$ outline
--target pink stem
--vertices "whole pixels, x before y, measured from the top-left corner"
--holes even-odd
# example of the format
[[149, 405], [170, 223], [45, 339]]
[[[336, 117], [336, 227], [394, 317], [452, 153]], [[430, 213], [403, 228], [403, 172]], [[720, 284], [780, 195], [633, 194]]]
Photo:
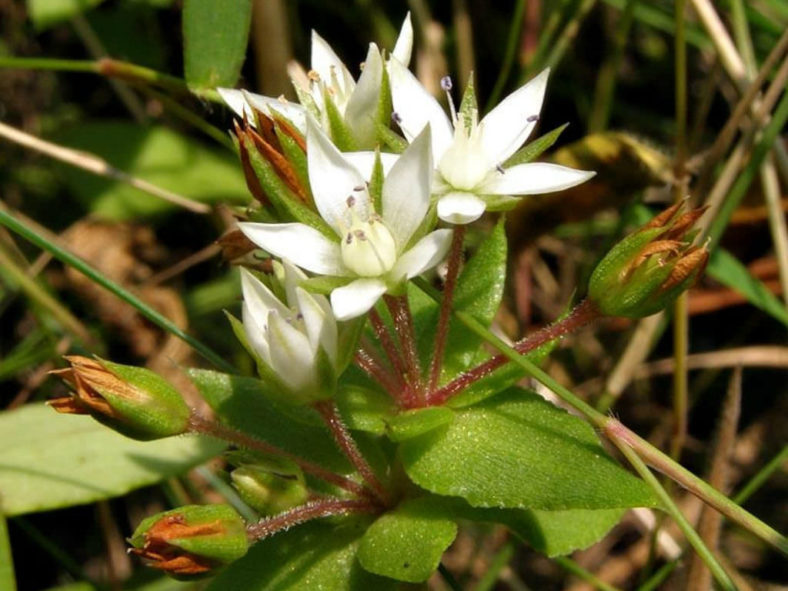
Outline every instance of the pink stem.
[[405, 364], [384, 323], [378, 312], [373, 309], [369, 313], [369, 318], [371, 322], [373, 330], [381, 344], [395, 372], [395, 378], [402, 387], [402, 394], [401, 398], [406, 406], [410, 406], [415, 400], [415, 394], [410, 385], [405, 382], [403, 378], [406, 374]]
[[374, 513], [380, 511], [380, 507], [367, 500], [349, 500], [331, 498], [312, 501], [278, 515], [263, 519], [247, 528], [247, 536], [252, 542], [263, 539], [294, 526], [314, 519], [332, 516], [345, 515], [355, 513]]
[[362, 485], [355, 481], [330, 471], [318, 465], [303, 459], [268, 443], [192, 412], [189, 421], [189, 431], [214, 437], [241, 447], [266, 454], [274, 455], [286, 458], [296, 463], [304, 472], [337, 486], [357, 496], [368, 499], [372, 493]]
[[402, 387], [398, 384], [396, 379], [383, 365], [370, 349], [362, 346], [358, 350], [354, 356], [354, 360], [357, 365], [374, 380], [378, 382], [394, 400], [401, 403], [401, 397]]
[[313, 405], [323, 418], [339, 448], [355, 467], [366, 483], [374, 492], [378, 499], [385, 505], [389, 505], [389, 496], [372, 469], [358, 448], [351, 434], [342, 420], [333, 401], [320, 401]]
[[[600, 314], [595, 305], [589, 300], [585, 300], [579, 304], [564, 318], [528, 336], [515, 344], [513, 348], [521, 354], [527, 353], [546, 343], [576, 330], [598, 318]], [[507, 356], [499, 354], [476, 367], [460, 375], [449, 383], [433, 393], [430, 403], [434, 405], [444, 404], [448, 399], [457, 394], [472, 384], [485, 377], [509, 361]]]
[[455, 288], [462, 260], [462, 246], [466, 229], [466, 225], [461, 225], [454, 228], [448, 261], [447, 275], [445, 282], [441, 304], [430, 369], [430, 375], [427, 393], [427, 401], [430, 402], [431, 393], [436, 389], [438, 384], [448, 336], [449, 324]]

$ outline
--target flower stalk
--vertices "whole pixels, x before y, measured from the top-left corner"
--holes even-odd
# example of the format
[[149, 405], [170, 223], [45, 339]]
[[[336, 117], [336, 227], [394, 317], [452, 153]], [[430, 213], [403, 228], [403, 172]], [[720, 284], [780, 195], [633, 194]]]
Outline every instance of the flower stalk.
[[407, 381], [415, 393], [417, 401], [423, 403], [425, 400], [424, 387], [416, 343], [412, 316], [408, 300], [406, 295], [392, 296], [386, 295], [384, 300], [391, 314], [394, 325], [404, 356]]

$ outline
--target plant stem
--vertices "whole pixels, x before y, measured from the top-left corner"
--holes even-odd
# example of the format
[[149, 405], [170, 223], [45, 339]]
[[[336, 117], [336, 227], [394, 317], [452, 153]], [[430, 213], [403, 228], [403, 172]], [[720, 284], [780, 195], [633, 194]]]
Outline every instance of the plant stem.
[[113, 59], [107, 58], [96, 60], [70, 60], [46, 58], [0, 57], [0, 69], [5, 68], [93, 73], [107, 77], [120, 79], [128, 82], [155, 86], [176, 94], [193, 94], [210, 101], [222, 103], [221, 98], [215, 90], [209, 89], [190, 89], [186, 82], [179, 78], [138, 65]]
[[668, 494], [637, 453], [621, 438], [614, 438], [613, 441], [621, 452], [644, 480], [650, 485], [662, 502], [664, 508], [671, 516], [690, 543], [709, 568], [714, 577], [723, 589], [735, 591], [735, 586], [728, 575], [711, 552], [706, 546]]
[[252, 541], [258, 541], [294, 526], [311, 520], [325, 517], [345, 515], [356, 513], [377, 513], [381, 508], [367, 500], [347, 500], [331, 498], [314, 501], [272, 517], [266, 518], [247, 528], [247, 536]]
[[573, 574], [593, 587], [601, 591], [618, 591], [617, 588], [601, 580], [591, 572], [582, 567], [576, 561], [564, 556], [558, 556], [552, 560], [567, 571]]
[[782, 467], [784, 462], [788, 459], [788, 444], [782, 448], [782, 450], [771, 460], [753, 477], [746, 484], [733, 498], [736, 503], [743, 503], [767, 481], [773, 473]]
[[189, 432], [207, 435], [228, 442], [234, 445], [265, 454], [274, 455], [286, 458], [296, 463], [304, 472], [341, 488], [357, 496], [369, 499], [371, 492], [357, 482], [348, 478], [325, 469], [321, 466], [294, 455], [268, 443], [242, 432], [236, 430], [197, 414], [193, 413], [190, 418], [189, 425]]
[[[574, 394], [529, 360], [492, 333], [471, 315], [464, 312], [454, 311], [455, 317], [467, 327], [494, 347], [531, 376], [548, 388], [585, 417], [615, 443], [623, 441], [632, 448], [650, 465], [668, 476], [689, 491], [734, 521], [784, 553], [788, 555], [788, 540], [778, 532], [742, 508], [698, 477], [678, 464], [648, 442], [638, 436], [616, 420], [601, 413]], [[437, 302], [440, 296], [432, 286], [422, 279], [415, 279], [415, 284]]]
[[357, 470], [367, 484], [371, 488], [378, 500], [386, 506], [390, 505], [389, 495], [358, 448], [354, 439], [338, 413], [336, 406], [332, 401], [320, 401], [313, 405], [324, 420], [335, 441], [340, 449]]
[[7, 212], [4, 205], [0, 202], [0, 225], [4, 226], [46, 251], [62, 262], [81, 272], [93, 281], [133, 307], [149, 320], [164, 330], [180, 338], [206, 359], [222, 370], [229, 373], [236, 373], [235, 368], [227, 362], [213, 350], [184, 331], [167, 318], [142, 301], [132, 293], [111, 280], [69, 251], [55, 244], [27, 225], [19, 221]]
[[369, 311], [369, 317], [372, 327], [386, 354], [393, 368], [395, 373], [394, 377], [401, 386], [402, 395], [397, 398], [408, 407], [415, 402], [415, 394], [412, 390], [409, 384], [404, 382], [403, 377], [406, 373], [405, 364], [382, 319], [375, 309]]
[[[589, 300], [584, 300], [579, 304], [565, 317], [517, 342], [512, 348], [521, 355], [529, 352], [551, 341], [577, 330], [583, 326], [598, 318], [600, 314], [593, 303]], [[512, 360], [509, 355], [502, 353], [493, 357], [474, 368], [465, 372], [438, 390], [434, 392], [430, 399], [431, 404], [440, 405], [472, 384], [489, 375], [496, 369]]]
[[359, 367], [373, 379], [379, 383], [394, 400], [400, 401], [400, 390], [394, 378], [386, 369], [368, 348], [361, 346], [354, 355], [354, 361]]
[[422, 380], [421, 369], [415, 339], [412, 316], [406, 295], [398, 296], [383, 295], [384, 300], [389, 309], [399, 340], [404, 357], [407, 379], [420, 402], [424, 402], [424, 390]]
[[462, 247], [466, 230], [466, 225], [459, 225], [454, 230], [448, 260], [447, 274], [440, 306], [439, 318], [434, 340], [433, 355], [430, 366], [430, 374], [427, 392], [427, 401], [430, 402], [430, 395], [436, 388], [439, 381], [449, 328], [449, 323], [454, 293], [462, 260]]

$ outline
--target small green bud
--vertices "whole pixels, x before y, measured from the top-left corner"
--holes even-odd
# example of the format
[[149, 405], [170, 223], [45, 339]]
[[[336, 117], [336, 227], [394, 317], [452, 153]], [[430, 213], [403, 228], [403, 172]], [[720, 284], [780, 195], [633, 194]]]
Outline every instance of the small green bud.
[[122, 365], [99, 359], [92, 359], [80, 356], [66, 356], [72, 367], [52, 372], [66, 381], [74, 388], [72, 395], [48, 401], [57, 412], [72, 414], [89, 414], [103, 424], [133, 439], [150, 440], [181, 434], [187, 430], [190, 413], [189, 407], [175, 388], [157, 374], [147, 369]]
[[681, 293], [690, 287], [703, 271], [708, 260], [708, 252], [704, 247], [692, 246], [692, 226], [703, 213], [703, 208], [680, 214], [683, 203], [678, 203], [657, 216], [637, 231], [615, 245], [596, 267], [589, 281], [589, 298], [604, 315], [636, 318], [648, 316], [665, 308]]
[[282, 458], [267, 458], [263, 460], [257, 458], [251, 463], [242, 463], [230, 473], [232, 483], [243, 500], [262, 515], [266, 516], [278, 514], [306, 502], [309, 495], [306, 483], [301, 469], [294, 463]]
[[183, 579], [196, 578], [213, 574], [218, 569], [231, 563], [245, 555], [249, 546], [245, 523], [232, 507], [225, 505], [189, 505], [154, 515], [143, 520], [129, 539], [131, 546], [130, 552], [144, 558], [150, 567], [161, 570], [174, 577]]

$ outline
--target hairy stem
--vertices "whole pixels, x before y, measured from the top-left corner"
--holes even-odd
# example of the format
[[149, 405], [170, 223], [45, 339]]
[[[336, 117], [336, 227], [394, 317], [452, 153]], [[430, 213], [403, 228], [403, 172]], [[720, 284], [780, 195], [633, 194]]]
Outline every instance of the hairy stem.
[[[599, 317], [599, 313], [594, 304], [588, 300], [584, 300], [573, 309], [567, 316], [519, 341], [513, 346], [514, 350], [521, 354], [527, 353], [555, 339], [575, 331]], [[511, 360], [506, 354], [498, 354], [474, 368], [465, 372], [438, 390], [434, 392], [430, 399], [431, 404], [440, 405], [472, 384], [489, 375], [495, 370]]]
[[317, 500], [295, 508], [278, 515], [263, 519], [247, 528], [247, 536], [252, 541], [257, 541], [263, 539], [294, 526], [311, 520], [325, 517], [345, 515], [356, 513], [374, 513], [379, 511], [380, 507], [366, 500], [347, 500], [331, 498]]
[[355, 363], [359, 367], [386, 390], [386, 391], [395, 401], [400, 401], [402, 390], [396, 379], [376, 356], [371, 348], [362, 345], [355, 354], [354, 359]]
[[402, 394], [397, 398], [406, 406], [411, 406], [415, 401], [415, 394], [412, 390], [411, 386], [405, 382], [403, 378], [406, 374], [406, 369], [405, 364], [382, 319], [376, 310], [372, 309], [369, 313], [369, 318], [373, 329], [395, 372], [395, 378], [401, 387]]
[[412, 316], [406, 295], [398, 296], [383, 295], [384, 300], [389, 309], [399, 340], [404, 357], [407, 381], [411, 386], [420, 402], [424, 403], [424, 391], [421, 372], [421, 368], [417, 351]]
[[330, 401], [323, 401], [314, 403], [314, 407], [323, 418], [337, 445], [357, 470], [367, 484], [371, 488], [378, 500], [385, 505], [389, 505], [389, 495], [358, 448], [351, 434], [341, 418], [334, 403]]
[[462, 247], [466, 229], [466, 225], [461, 225], [454, 228], [448, 261], [447, 274], [442, 297], [439, 316], [430, 368], [430, 374], [428, 388], [427, 401], [430, 402], [430, 393], [434, 391], [438, 385], [448, 334], [453, 297], [462, 260]]
[[194, 412], [189, 419], [189, 431], [217, 438], [247, 449], [267, 454], [275, 455], [286, 458], [296, 463], [305, 473], [309, 474], [345, 490], [355, 495], [368, 499], [371, 495], [370, 491], [357, 482], [328, 470], [307, 460], [294, 455], [268, 443], [214, 421], [208, 419]]

